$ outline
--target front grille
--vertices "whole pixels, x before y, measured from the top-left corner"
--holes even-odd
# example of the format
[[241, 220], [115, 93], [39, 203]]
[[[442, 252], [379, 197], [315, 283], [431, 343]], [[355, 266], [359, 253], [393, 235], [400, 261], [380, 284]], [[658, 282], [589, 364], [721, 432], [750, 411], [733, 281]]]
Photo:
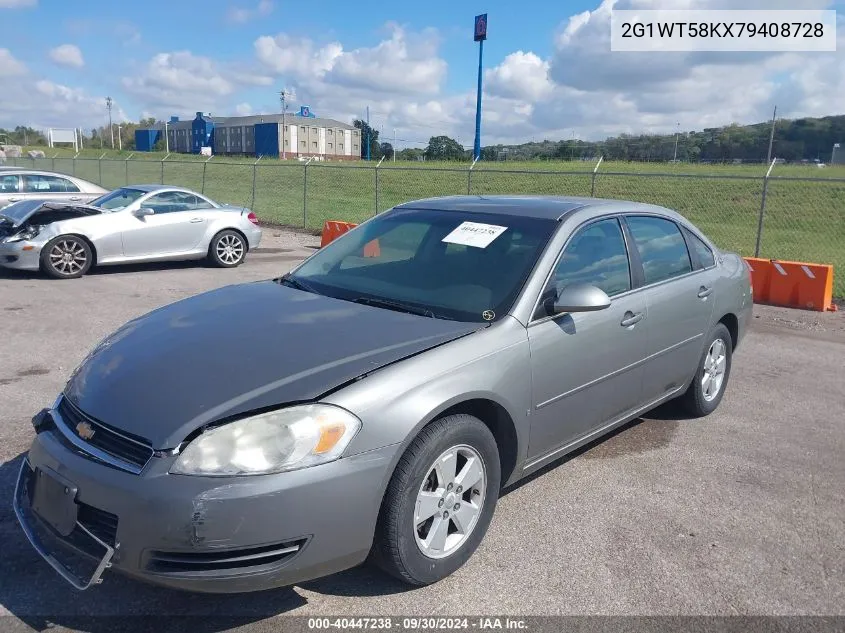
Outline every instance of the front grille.
[[[58, 412], [64, 422], [65, 431], [74, 435], [75, 439], [104, 453], [135, 467], [140, 471], [146, 464], [154, 453], [152, 446], [147, 440], [123, 432], [119, 432], [105, 424], [92, 418], [81, 411], [69, 401], [66, 397], [62, 397], [58, 406]], [[85, 438], [80, 435], [80, 428], [89, 427], [94, 433], [89, 437]]]
[[270, 545], [233, 550], [192, 552], [149, 551], [146, 557], [146, 568], [152, 572], [165, 574], [196, 575], [213, 575], [220, 572], [239, 573], [260, 571], [264, 569], [276, 567], [286, 563], [302, 549], [308, 539], [298, 539]]
[[77, 522], [87, 529], [98, 538], [113, 547], [116, 542], [116, 537], [118, 522], [118, 516], [108, 512], [78, 501], [78, 509]]

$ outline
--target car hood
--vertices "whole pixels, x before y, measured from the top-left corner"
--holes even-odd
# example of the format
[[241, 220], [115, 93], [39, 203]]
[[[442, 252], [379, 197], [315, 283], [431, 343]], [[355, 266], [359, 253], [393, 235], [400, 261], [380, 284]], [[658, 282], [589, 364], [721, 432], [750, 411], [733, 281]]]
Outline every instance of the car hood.
[[156, 449], [173, 448], [202, 425], [263, 408], [311, 400], [367, 372], [483, 328], [485, 324], [441, 320], [362, 305], [301, 291], [270, 280], [225, 287], [168, 305], [125, 324], [93, 349], [71, 376], [63, 393], [86, 414], [112, 427], [149, 439]]
[[70, 207], [79, 210], [81, 215], [95, 215], [103, 213], [101, 209], [89, 205], [68, 203], [46, 199], [27, 199], [29, 200], [20, 201], [4, 207], [0, 213], [0, 218], [8, 220], [14, 229], [22, 225], [35, 215], [42, 212], [56, 210]]

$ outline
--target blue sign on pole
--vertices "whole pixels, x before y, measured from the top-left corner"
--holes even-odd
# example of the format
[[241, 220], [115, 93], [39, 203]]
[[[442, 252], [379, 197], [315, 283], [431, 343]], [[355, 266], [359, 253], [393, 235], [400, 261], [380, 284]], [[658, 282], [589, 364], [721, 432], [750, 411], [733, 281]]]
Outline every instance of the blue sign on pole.
[[486, 40], [487, 36], [487, 14], [483, 14], [475, 16], [474, 37], [474, 41], [481, 41]]

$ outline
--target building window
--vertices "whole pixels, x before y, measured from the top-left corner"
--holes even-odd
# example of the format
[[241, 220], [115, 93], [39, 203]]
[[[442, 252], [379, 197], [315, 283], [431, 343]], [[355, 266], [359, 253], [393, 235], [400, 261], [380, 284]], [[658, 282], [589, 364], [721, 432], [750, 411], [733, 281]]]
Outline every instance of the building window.
[[316, 151], [317, 149], [317, 142], [315, 141], [316, 142], [312, 142], [312, 149]]
[[333, 149], [333, 145], [330, 141], [327, 145], [328, 149], [331, 150]]
[[312, 133], [317, 134], [318, 131], [316, 127], [313, 127], [312, 129]]
[[344, 147], [343, 144], [339, 144], [338, 146], [338, 150], [339, 152], [343, 152]]
[[328, 134], [326, 135], [333, 135], [333, 130], [329, 129], [328, 129], [326, 133]]
[[302, 134], [306, 134], [306, 127], [302, 125], [300, 129]]

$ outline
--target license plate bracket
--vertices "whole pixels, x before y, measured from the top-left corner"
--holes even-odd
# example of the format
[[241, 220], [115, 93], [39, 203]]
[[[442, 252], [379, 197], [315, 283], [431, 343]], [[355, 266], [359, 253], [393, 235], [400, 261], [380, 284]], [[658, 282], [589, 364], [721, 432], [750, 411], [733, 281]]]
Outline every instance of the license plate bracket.
[[34, 473], [34, 483], [32, 489], [32, 508], [37, 515], [57, 531], [59, 535], [66, 537], [74, 530], [77, 521], [78, 507], [76, 500], [78, 489], [73, 483], [49, 469], [37, 468]]

